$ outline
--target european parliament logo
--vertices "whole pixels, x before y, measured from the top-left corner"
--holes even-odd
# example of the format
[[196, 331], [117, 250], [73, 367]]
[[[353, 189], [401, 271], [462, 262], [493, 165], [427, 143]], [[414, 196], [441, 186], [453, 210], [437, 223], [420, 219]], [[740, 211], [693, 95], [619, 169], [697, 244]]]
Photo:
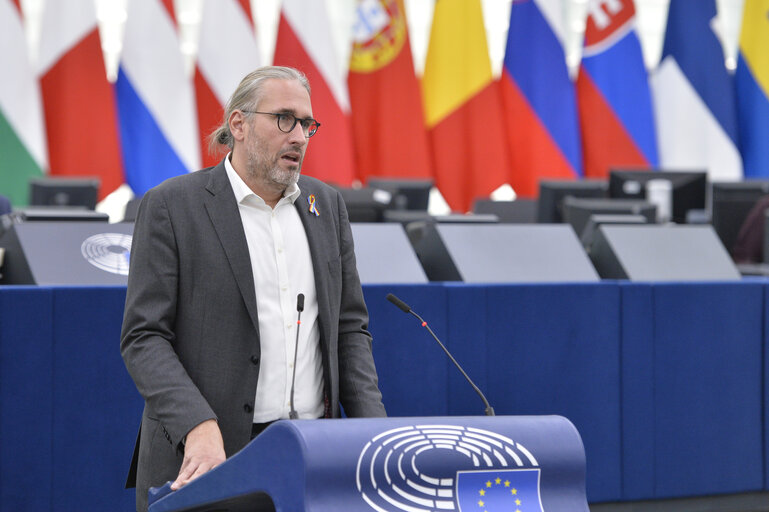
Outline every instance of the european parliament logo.
[[100, 269], [107, 272], [119, 275], [127, 276], [129, 271], [130, 254], [132, 242], [132, 236], [127, 234], [117, 233], [100, 233], [87, 238], [81, 245], [81, 253], [87, 262]]
[[389, 430], [374, 437], [364, 446], [358, 459], [356, 471], [356, 486], [363, 500], [375, 511], [436, 512], [450, 510], [462, 512], [543, 512], [540, 497], [540, 467], [535, 457], [522, 445], [505, 436], [487, 430], [455, 425], [414, 425]]

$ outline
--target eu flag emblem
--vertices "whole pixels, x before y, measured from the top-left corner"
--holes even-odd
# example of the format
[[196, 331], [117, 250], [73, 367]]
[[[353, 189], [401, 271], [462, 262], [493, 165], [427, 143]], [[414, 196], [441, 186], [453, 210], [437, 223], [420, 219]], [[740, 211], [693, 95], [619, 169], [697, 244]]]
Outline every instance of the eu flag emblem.
[[478, 471], [461, 471], [457, 473], [456, 484], [456, 494], [460, 512], [492, 512], [503, 511], [526, 512], [543, 512], [539, 490], [540, 468], [530, 469]]

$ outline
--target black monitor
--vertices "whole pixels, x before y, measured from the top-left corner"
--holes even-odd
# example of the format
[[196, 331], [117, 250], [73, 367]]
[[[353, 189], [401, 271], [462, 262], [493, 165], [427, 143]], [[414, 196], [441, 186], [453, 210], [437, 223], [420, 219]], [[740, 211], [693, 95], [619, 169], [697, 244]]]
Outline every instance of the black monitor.
[[498, 216], [500, 223], [536, 223], [537, 219], [537, 200], [533, 199], [520, 198], [510, 201], [497, 201], [489, 199], [478, 199], [473, 202], [473, 213], [480, 214], [493, 214]]
[[713, 227], [726, 249], [731, 252], [737, 239], [738, 234], [750, 210], [762, 197], [769, 194], [769, 180], [749, 180], [738, 182], [717, 182], [711, 184], [711, 222]]
[[30, 186], [29, 205], [34, 206], [54, 206], [58, 207], [71, 206], [81, 206], [93, 210], [97, 202], [100, 183], [99, 179], [51, 178], [36, 178], [30, 180]]
[[390, 192], [369, 187], [357, 188], [351, 188], [337, 187], [345, 203], [350, 222], [361, 222], [370, 223], [383, 221], [383, 212], [392, 206], [393, 196]]
[[571, 225], [577, 235], [581, 238], [592, 216], [601, 214], [643, 216], [649, 224], [656, 222], [657, 207], [647, 201], [627, 199], [608, 199], [604, 198], [588, 199], [569, 197], [564, 200], [564, 220]]
[[539, 196], [537, 214], [537, 223], [564, 223], [563, 210], [563, 201], [566, 197], [587, 198], [607, 198], [607, 183], [603, 180], [588, 180], [576, 181], [554, 180], [542, 180], [539, 185]]
[[368, 186], [375, 189], [381, 189], [390, 192], [395, 196], [393, 207], [397, 209], [414, 210], [427, 211], [430, 192], [434, 183], [432, 179], [398, 179], [374, 177], [369, 177], [367, 184]]
[[610, 170], [609, 179], [609, 197], [619, 199], [646, 199], [646, 183], [652, 180], [665, 180], [670, 182], [671, 186], [672, 211], [671, 220], [676, 223], [685, 223], [688, 210], [704, 210], [706, 206], [707, 173], [703, 171], [675, 171], [628, 169]]

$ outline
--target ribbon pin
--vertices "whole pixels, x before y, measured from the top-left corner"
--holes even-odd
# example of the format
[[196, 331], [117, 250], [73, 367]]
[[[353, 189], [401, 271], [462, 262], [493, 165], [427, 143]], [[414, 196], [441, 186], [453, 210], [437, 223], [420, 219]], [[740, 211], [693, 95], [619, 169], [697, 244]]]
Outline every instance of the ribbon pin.
[[315, 203], [316, 203], [316, 199], [313, 193], [307, 198], [309, 205], [309, 210], [310, 212], [315, 214], [316, 217], [320, 215]]

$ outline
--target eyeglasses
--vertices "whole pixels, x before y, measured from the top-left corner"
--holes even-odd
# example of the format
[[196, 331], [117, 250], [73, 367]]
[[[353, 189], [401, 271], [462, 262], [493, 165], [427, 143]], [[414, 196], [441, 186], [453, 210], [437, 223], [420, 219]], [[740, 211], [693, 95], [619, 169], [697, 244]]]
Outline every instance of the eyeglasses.
[[321, 125], [314, 118], [298, 118], [292, 114], [288, 113], [276, 113], [255, 111], [245, 110], [241, 111], [247, 113], [270, 115], [276, 117], [278, 128], [285, 133], [289, 133], [294, 130], [297, 123], [300, 123], [303, 132], [305, 137], [309, 138], [313, 136]]

